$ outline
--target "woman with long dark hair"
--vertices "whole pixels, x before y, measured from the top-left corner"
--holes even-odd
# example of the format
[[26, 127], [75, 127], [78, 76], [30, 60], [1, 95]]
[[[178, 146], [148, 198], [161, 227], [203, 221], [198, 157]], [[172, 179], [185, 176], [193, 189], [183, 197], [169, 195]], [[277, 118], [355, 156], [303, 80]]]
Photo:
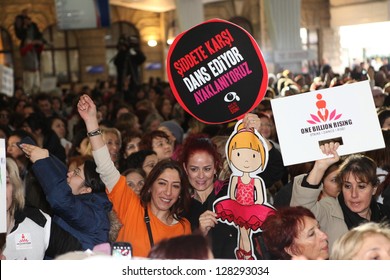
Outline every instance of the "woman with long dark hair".
[[330, 248], [332, 248], [334, 241], [349, 230], [363, 223], [370, 221], [379, 222], [383, 220], [389, 222], [390, 220], [390, 207], [376, 202], [375, 196], [379, 183], [376, 171], [378, 166], [375, 161], [368, 157], [361, 154], [353, 154], [346, 157], [339, 168], [338, 174], [336, 180], [341, 190], [340, 194], [336, 198], [332, 197], [325, 197], [318, 201], [318, 197], [322, 189], [323, 185], [321, 181], [325, 172], [329, 166], [340, 160], [337, 151], [339, 143], [326, 143], [320, 147], [322, 151], [328, 157], [316, 161], [312, 170], [307, 174], [303, 174], [295, 177], [292, 196], [290, 205], [293, 206], [301, 205], [311, 210], [319, 222], [323, 231], [327, 233], [329, 240]]
[[102, 179], [106, 186], [106, 190], [120, 221], [124, 225], [121, 229], [117, 240], [129, 242], [133, 245], [133, 256], [146, 257], [154, 243], [163, 239], [191, 233], [190, 222], [181, 216], [187, 208], [190, 198], [188, 181], [184, 171], [178, 162], [169, 159], [161, 160], [152, 170], [148, 176], [142, 189], [139, 197], [126, 183], [126, 178], [119, 173], [110, 159], [108, 149], [102, 137], [99, 127], [96, 115], [96, 106], [92, 100], [88, 95], [82, 95], [78, 103], [78, 110], [82, 119], [84, 120], [88, 131], [94, 159], [97, 165], [97, 169]]

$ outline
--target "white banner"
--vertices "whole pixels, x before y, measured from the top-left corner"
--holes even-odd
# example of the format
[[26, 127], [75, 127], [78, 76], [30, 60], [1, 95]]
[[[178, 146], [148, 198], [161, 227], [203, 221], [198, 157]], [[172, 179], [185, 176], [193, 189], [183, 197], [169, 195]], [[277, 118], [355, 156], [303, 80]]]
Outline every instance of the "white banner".
[[337, 279], [345, 277], [349, 279], [368, 279], [380, 275], [388, 275], [389, 261], [332, 261], [328, 260], [316, 261], [261, 261], [237, 260], [120, 260], [108, 257], [78, 261], [1, 261], [1, 279], [32, 279], [37, 276], [40, 280], [49, 280], [56, 279], [60, 275], [65, 279], [108, 279], [113, 280], [117, 279], [148, 280], [163, 279], [172, 280], [181, 279], [192, 280], [206, 279], [241, 280], [270, 279], [274, 280], [297, 279], [302, 280], [325, 279], [334, 279], [337, 274]]

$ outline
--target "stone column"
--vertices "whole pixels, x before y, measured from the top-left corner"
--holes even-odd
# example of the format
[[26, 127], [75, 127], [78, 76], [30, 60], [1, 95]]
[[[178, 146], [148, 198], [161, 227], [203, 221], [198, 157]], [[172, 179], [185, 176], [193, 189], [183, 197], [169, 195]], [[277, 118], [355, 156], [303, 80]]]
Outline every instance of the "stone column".
[[202, 1], [186, 0], [175, 0], [177, 13], [179, 31], [182, 32], [187, 30], [192, 27], [201, 23], [204, 21], [203, 3]]
[[264, 14], [266, 19], [268, 32], [272, 45], [272, 52], [266, 57], [270, 57], [275, 65], [275, 70], [288, 69], [294, 72], [301, 72], [301, 61], [308, 58], [308, 53], [302, 49], [300, 34], [301, 1], [302, 0], [264, 0]]

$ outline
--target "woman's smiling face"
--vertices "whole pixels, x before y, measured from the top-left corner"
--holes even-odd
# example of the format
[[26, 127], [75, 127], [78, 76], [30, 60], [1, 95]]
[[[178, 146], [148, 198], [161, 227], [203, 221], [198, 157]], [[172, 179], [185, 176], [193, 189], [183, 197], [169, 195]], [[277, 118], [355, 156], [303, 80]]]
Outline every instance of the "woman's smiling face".
[[150, 190], [151, 192], [151, 207], [154, 213], [161, 212], [169, 212], [170, 208], [175, 204], [179, 197], [181, 189], [181, 180], [178, 171], [174, 169], [168, 168], [164, 170], [154, 182]]

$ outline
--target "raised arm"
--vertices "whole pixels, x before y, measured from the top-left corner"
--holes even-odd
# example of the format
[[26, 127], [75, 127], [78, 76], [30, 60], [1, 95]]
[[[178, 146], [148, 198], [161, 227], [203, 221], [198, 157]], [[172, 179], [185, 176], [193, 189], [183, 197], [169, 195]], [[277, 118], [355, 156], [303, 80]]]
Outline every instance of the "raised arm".
[[[268, 162], [266, 168], [262, 172], [257, 175], [262, 178], [264, 182], [266, 188], [270, 187], [276, 182], [282, 178], [285, 173], [285, 167], [284, 167], [281, 153], [275, 148], [273, 146], [269, 140], [264, 137], [262, 137], [265, 142], [267, 146], [268, 152]], [[261, 120], [256, 114], [248, 113], [244, 116], [243, 123], [246, 128], [255, 128], [260, 135]]]
[[320, 146], [320, 148], [323, 154], [328, 155], [326, 156], [332, 155], [332, 157], [328, 157], [320, 160], [315, 161], [315, 163], [306, 180], [308, 184], [313, 185], [319, 185], [321, 182], [323, 176], [328, 167], [335, 163], [339, 161], [339, 156], [337, 152], [338, 146], [339, 148], [339, 143], [335, 143], [331, 142]]
[[38, 160], [47, 158], [48, 156], [49, 158], [49, 151], [46, 149], [44, 149], [34, 145], [28, 144], [22, 143], [24, 144], [21, 144], [22, 151], [24, 152], [27, 158], [29, 158], [32, 163], [34, 163]]
[[88, 132], [87, 134], [92, 148], [92, 152], [95, 162], [97, 166], [97, 170], [108, 191], [111, 192], [113, 188], [118, 181], [120, 177], [120, 173], [116, 168], [110, 157], [108, 149], [102, 137], [97, 118], [97, 113], [96, 106], [93, 101], [88, 95], [85, 94], [81, 96], [77, 106], [79, 114], [84, 121]]
[[[81, 117], [84, 121], [88, 132], [90, 133], [99, 130], [99, 126], [97, 118], [97, 113], [96, 106], [93, 101], [88, 95], [85, 94], [81, 96], [77, 106], [78, 106], [78, 111]], [[105, 145], [105, 143], [102, 138], [101, 135], [97, 135], [89, 138], [92, 148], [93, 151], [97, 150]]]
[[309, 208], [317, 217], [321, 217], [320, 216], [321, 209], [319, 209], [318, 196], [321, 190], [321, 181], [324, 174], [327, 168], [331, 165], [339, 160], [339, 156], [337, 152], [337, 148], [339, 147], [339, 143], [328, 143], [320, 147], [321, 151], [326, 155], [332, 155], [332, 157], [328, 157], [323, 159], [317, 160], [308, 175], [304, 174], [295, 177], [294, 179], [293, 190], [290, 205], [292, 206], [296, 206], [300, 205]]

